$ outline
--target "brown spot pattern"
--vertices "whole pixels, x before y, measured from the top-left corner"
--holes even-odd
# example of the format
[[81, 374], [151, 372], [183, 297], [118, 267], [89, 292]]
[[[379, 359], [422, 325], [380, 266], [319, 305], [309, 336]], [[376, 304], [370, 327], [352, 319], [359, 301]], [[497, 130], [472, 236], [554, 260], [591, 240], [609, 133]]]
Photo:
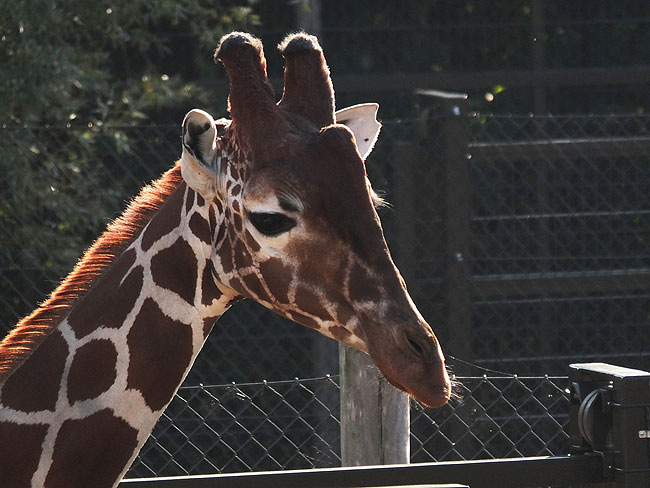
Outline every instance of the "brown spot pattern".
[[229, 287], [241, 294], [245, 294], [245, 288], [240, 279], [238, 276], [234, 276], [230, 279], [229, 283], [227, 283]]
[[[233, 269], [232, 242], [232, 237], [227, 234], [223, 240], [219, 249], [219, 254], [221, 258], [221, 267], [224, 273], [229, 274]], [[220, 234], [224, 228], [220, 229]]]
[[168, 199], [168, 204], [178, 210], [174, 212], [161, 212], [154, 218], [150, 222], [144, 231], [141, 243], [142, 250], [146, 251], [150, 249], [153, 244], [161, 238], [169, 234], [180, 225], [181, 214], [182, 210], [182, 199], [184, 195], [179, 190]]
[[350, 272], [349, 287], [349, 294], [357, 301], [379, 301], [381, 297], [377, 283], [368, 273], [365, 268], [357, 264], [354, 264]]
[[350, 319], [355, 315], [355, 313], [351, 306], [339, 305], [336, 311], [337, 318], [339, 323], [343, 324], [347, 324]]
[[256, 252], [260, 251], [261, 247], [258, 242], [254, 239], [248, 230], [246, 230], [245, 236], [247, 245], [251, 250], [254, 253], [258, 253]]
[[241, 240], [236, 240], [234, 247], [234, 255], [235, 265], [237, 269], [242, 269], [251, 266], [252, 262], [251, 256], [247, 249], [245, 245]]
[[190, 245], [182, 238], [178, 238], [171, 246], [157, 253], [151, 260], [151, 271], [154, 281], [160, 286], [176, 293], [184, 300], [189, 303], [194, 303], [195, 290], [198, 274], [197, 270], [198, 266], [195, 254]]
[[185, 210], [186, 208], [186, 213], [189, 213], [192, 208], [194, 204], [195, 196], [195, 192], [190, 188], [188, 188], [187, 191], [186, 203]]
[[66, 341], [58, 330], [54, 330], [12, 375], [8, 377], [2, 388], [1, 397], [2, 403], [7, 407], [26, 412], [34, 412], [44, 410], [54, 411], [56, 404], [66, 359], [69, 351]]
[[203, 328], [203, 337], [207, 339], [207, 337], [211, 331], [218, 317], [209, 317], [204, 319]]
[[68, 420], [63, 423], [56, 438], [52, 464], [46, 478], [45, 485], [55, 487], [78, 488], [109, 488], [114, 485], [137, 446], [137, 431], [121, 419], [113, 415], [109, 409], [104, 409], [83, 419]]
[[212, 262], [207, 259], [202, 275], [201, 293], [202, 291], [201, 303], [205, 305], [209, 305], [216, 299], [220, 298], [222, 294], [215, 282], [212, 272]]
[[123, 278], [135, 261], [136, 254], [134, 250], [130, 249], [123, 254], [98, 280], [88, 293], [71, 312], [68, 318], [69, 323], [77, 338], [83, 338], [99, 327], [105, 327], [118, 328], [122, 326], [128, 314], [133, 308], [137, 299], [140, 295], [143, 283], [143, 270], [141, 266], [137, 266], [131, 270], [122, 283]]
[[236, 212], [233, 216], [233, 221], [235, 229], [240, 233], [243, 229], [243, 221], [241, 215], [237, 213]]
[[85, 344], [77, 350], [72, 362], [68, 378], [68, 398], [70, 402], [95, 398], [110, 388], [115, 381], [116, 375], [117, 352], [112, 342], [106, 339], [98, 339]]
[[318, 322], [312, 318], [301, 313], [293, 311], [287, 313], [291, 319], [296, 322], [300, 324], [316, 330], [320, 329], [320, 326]]
[[285, 266], [279, 258], [271, 258], [259, 264], [259, 268], [268, 287], [275, 298], [281, 303], [288, 303], [288, 294], [289, 288], [292, 278], [291, 269]]
[[312, 291], [304, 287], [297, 287], [295, 298], [295, 304], [299, 310], [326, 320], [333, 319], [327, 310], [322, 304], [319, 297]]
[[201, 216], [197, 213], [195, 213], [190, 217], [189, 226], [192, 234], [199, 238], [200, 240], [209, 245], [212, 243], [209, 223]]
[[329, 328], [329, 332], [334, 338], [340, 342], [344, 343], [352, 334], [348, 330], [341, 326], [334, 326]]
[[31, 479], [38, 466], [42, 449], [42, 445], [48, 429], [47, 425], [42, 424], [32, 425], [19, 425], [15, 423], [1, 421], [0, 426], [0, 439], [4, 439], [0, 446], [0, 484], [7, 487], [26, 487], [30, 486]]
[[[226, 226], [222, 224], [218, 231], [214, 242], [217, 247], [221, 245], [224, 240], [226, 228]], [[211, 228], [214, 229], [214, 227]]]
[[259, 279], [256, 274], [250, 273], [242, 277], [244, 284], [247, 288], [254, 296], [256, 298], [268, 301], [273, 301], [264, 288], [263, 284]]
[[184, 373], [192, 361], [192, 335], [191, 328], [166, 316], [151, 298], [147, 298], [144, 303], [127, 338], [130, 355], [127, 384], [129, 388], [136, 389], [141, 392], [148, 406], [154, 410], [159, 410], [167, 404], [180, 384]]

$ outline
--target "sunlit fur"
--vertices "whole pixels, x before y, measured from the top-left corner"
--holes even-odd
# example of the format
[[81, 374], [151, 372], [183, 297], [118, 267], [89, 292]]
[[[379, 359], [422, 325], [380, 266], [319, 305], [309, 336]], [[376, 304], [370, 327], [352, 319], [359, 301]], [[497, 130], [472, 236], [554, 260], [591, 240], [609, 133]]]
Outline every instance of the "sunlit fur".
[[170, 195], [178, 186], [182, 180], [179, 163], [158, 180], [142, 189], [138, 196], [134, 198], [122, 216], [111, 223], [101, 237], [86, 251], [73, 270], [38, 308], [19, 322], [0, 344], [0, 383], [16, 369], [47, 336], [78, 300], [84, 296], [94, 281], [133, 240]]

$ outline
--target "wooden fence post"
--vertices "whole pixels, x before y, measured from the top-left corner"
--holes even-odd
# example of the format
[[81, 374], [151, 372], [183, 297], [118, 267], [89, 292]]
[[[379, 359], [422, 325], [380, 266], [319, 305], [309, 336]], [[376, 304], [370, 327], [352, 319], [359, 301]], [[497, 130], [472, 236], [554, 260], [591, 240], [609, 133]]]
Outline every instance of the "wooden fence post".
[[343, 466], [377, 465], [384, 464], [409, 464], [410, 453], [409, 444], [410, 429], [409, 397], [386, 382], [375, 367], [370, 357], [364, 353], [340, 344], [339, 351], [341, 378], [341, 453]]

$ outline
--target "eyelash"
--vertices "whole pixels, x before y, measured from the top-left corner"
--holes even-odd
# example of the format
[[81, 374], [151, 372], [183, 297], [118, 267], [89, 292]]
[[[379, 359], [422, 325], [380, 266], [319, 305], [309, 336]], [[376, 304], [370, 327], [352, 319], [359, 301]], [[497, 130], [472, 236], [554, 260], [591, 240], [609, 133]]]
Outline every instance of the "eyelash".
[[269, 237], [274, 237], [289, 231], [297, 224], [296, 220], [281, 213], [261, 212], [249, 212], [248, 217], [252, 225], [262, 234]]

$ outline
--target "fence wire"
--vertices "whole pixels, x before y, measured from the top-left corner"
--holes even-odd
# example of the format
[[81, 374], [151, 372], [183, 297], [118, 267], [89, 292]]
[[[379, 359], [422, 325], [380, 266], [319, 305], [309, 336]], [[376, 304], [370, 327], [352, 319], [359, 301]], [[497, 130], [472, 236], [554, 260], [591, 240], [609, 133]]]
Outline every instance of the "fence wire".
[[[188, 387], [182, 387], [159, 422], [128, 473], [128, 477], [144, 477], [251, 471], [331, 467], [340, 466], [340, 410], [338, 377], [328, 376], [314, 379]], [[411, 461], [418, 462], [564, 454], [568, 453], [568, 398], [565, 393], [567, 377], [485, 377], [458, 378], [457, 397], [442, 409], [430, 409], [413, 402], [411, 414]]]
[[[393, 204], [381, 214], [389, 244], [417, 305], [438, 335], [454, 372], [465, 377], [483, 373], [454, 358], [490, 369], [529, 376], [566, 374], [566, 363], [596, 360], [650, 370], [650, 346], [647, 340], [650, 317], [650, 116], [507, 116], [478, 114], [450, 115], [433, 111], [415, 120], [385, 121], [379, 143], [367, 162], [372, 183]], [[314, 377], [338, 373], [337, 348], [333, 341], [279, 318], [254, 303], [241, 302], [220, 319], [181, 390], [130, 473], [137, 476], [338, 465], [338, 389], [336, 377], [316, 381], [241, 385], [261, 378]], [[81, 253], [143, 184], [162, 173], [180, 154], [179, 127], [70, 127], [0, 127], [0, 328], [4, 334], [55, 286]], [[462, 402], [435, 412], [413, 410], [412, 454], [414, 461], [566, 453], [564, 385], [552, 379], [507, 379], [464, 379]], [[221, 387], [196, 387], [200, 384], [229, 384]]]

